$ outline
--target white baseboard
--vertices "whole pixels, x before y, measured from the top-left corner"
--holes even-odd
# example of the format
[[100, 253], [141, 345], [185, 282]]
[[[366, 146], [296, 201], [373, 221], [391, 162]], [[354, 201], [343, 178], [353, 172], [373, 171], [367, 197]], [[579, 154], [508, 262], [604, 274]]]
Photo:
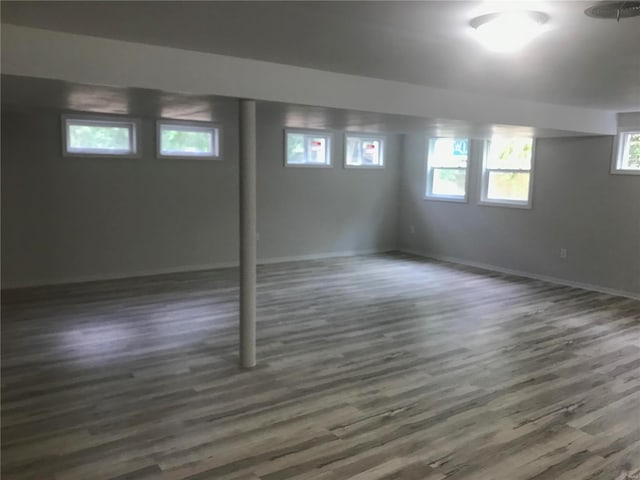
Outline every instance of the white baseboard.
[[425, 258], [451, 263], [473, 267], [489, 271], [494, 272], [537, 280], [543, 281], [555, 284], [577, 288], [617, 296], [625, 297], [640, 300], [640, 293], [613, 289], [596, 285], [568, 280], [550, 276], [535, 274], [527, 272], [505, 268], [493, 265], [442, 255], [417, 251], [409, 249], [400, 249], [399, 251], [405, 253]]
[[[3, 281], [1, 286], [2, 290], [71, 284], [123, 279], [177, 273], [183, 273], [239, 267], [239, 260], [234, 261], [210, 263], [195, 265], [186, 265], [171, 267], [141, 270], [120, 273], [62, 277], [53, 277], [30, 280], [22, 282], [11, 282]], [[380, 249], [354, 250], [349, 251], [329, 252], [291, 256], [262, 258], [257, 261], [258, 265], [280, 263], [292, 261], [312, 260], [336, 257], [342, 257], [383, 253], [395, 250], [394, 248]]]
[[109, 274], [98, 274], [74, 276], [54, 277], [48, 277], [19, 282], [12, 282], [2, 281], [2, 290], [6, 290], [20, 288], [25, 288], [82, 283], [113, 280], [177, 273], [226, 268], [234, 267], [238, 266], [238, 261], [233, 262], [221, 262], [196, 265], [189, 265], [161, 268], [139, 270]]
[[394, 248], [386, 248], [384, 249], [375, 249], [357, 250], [334, 252], [329, 252], [314, 254], [310, 254], [293, 256], [273, 257], [261, 259], [258, 259], [258, 264], [263, 265], [288, 262], [291, 261], [318, 260], [317, 259], [344, 257], [375, 254], [380, 253], [384, 253], [398, 250]]

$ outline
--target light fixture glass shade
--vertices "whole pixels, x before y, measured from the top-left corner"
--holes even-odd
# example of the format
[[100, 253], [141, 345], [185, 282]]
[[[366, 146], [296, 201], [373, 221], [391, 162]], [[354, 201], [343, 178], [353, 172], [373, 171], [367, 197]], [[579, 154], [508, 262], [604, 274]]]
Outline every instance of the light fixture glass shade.
[[488, 50], [499, 52], [513, 52], [520, 49], [543, 31], [543, 25], [548, 20], [548, 16], [542, 12], [522, 11], [510, 11], [506, 12], [489, 14], [474, 18], [471, 22], [471, 26], [475, 29], [476, 37]]

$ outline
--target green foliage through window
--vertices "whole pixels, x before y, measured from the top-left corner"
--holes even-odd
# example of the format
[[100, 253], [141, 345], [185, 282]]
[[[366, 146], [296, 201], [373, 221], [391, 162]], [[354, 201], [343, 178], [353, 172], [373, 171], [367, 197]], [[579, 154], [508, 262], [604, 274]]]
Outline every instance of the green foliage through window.
[[487, 164], [488, 168], [494, 169], [514, 169], [529, 170], [531, 167], [531, 163], [533, 144], [533, 138], [494, 138], [491, 141], [488, 153]]
[[295, 132], [286, 132], [286, 163], [289, 165], [310, 165], [321, 166], [330, 165], [329, 156], [329, 137], [324, 135], [316, 135], [311, 133]]
[[169, 123], [161, 122], [159, 130], [160, 140], [160, 156], [187, 157], [200, 157], [213, 158], [219, 156], [219, 149], [218, 140], [219, 132], [216, 127], [208, 124], [203, 124]]
[[489, 201], [506, 202], [527, 205], [530, 200], [530, 191], [531, 173], [533, 158], [533, 138], [527, 137], [496, 137], [491, 140], [486, 154], [483, 193], [483, 198]]
[[288, 163], [305, 163], [305, 158], [304, 135], [300, 134], [287, 134], [287, 159]]
[[469, 140], [462, 138], [434, 138], [429, 141], [427, 197], [439, 197], [464, 200], [466, 196], [468, 159], [469, 149]]
[[104, 151], [117, 153], [124, 152], [130, 152], [132, 143], [130, 136], [130, 126], [79, 124], [69, 123], [67, 127], [68, 129], [68, 144], [67, 148], [71, 152], [77, 151], [78, 152]]
[[625, 148], [625, 157], [623, 160], [623, 164], [624, 168], [635, 169], [640, 169], [640, 133], [634, 133], [627, 136], [627, 148]]
[[493, 171], [489, 173], [487, 196], [490, 200], [504, 200], [522, 202], [527, 202], [529, 197], [529, 190], [530, 174], [527, 172], [505, 172]]
[[213, 138], [213, 132], [209, 130], [202, 130], [174, 129], [167, 127], [162, 127], [161, 132], [161, 154], [196, 155], [212, 155], [214, 143]]
[[466, 169], [435, 168], [433, 171], [433, 175], [431, 193], [435, 195], [464, 197], [466, 189]]

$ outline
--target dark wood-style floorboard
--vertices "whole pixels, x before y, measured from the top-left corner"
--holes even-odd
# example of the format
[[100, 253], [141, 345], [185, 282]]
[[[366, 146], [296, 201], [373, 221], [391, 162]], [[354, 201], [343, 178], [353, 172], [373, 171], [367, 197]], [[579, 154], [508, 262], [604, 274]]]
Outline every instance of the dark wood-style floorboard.
[[277, 264], [259, 267], [258, 308], [258, 368], [247, 372], [237, 368], [238, 316], [237, 270], [232, 269], [4, 292], [2, 315], [2, 476], [3, 480], [200, 479], [241, 480], [597, 480], [640, 479], [640, 301], [420, 259], [406, 255], [390, 254]]

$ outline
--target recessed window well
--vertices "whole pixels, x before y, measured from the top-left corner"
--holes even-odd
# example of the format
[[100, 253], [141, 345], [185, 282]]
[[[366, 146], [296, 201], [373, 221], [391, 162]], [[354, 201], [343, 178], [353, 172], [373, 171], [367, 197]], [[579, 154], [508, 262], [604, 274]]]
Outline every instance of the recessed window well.
[[158, 122], [157, 126], [158, 148], [158, 157], [183, 158], [208, 159], [220, 159], [220, 128], [210, 123], [164, 120]]
[[137, 139], [138, 121], [133, 119], [109, 116], [79, 114], [62, 115], [63, 135], [63, 154], [67, 156], [135, 157], [139, 155], [138, 141]]
[[285, 129], [285, 166], [292, 166], [315, 167], [331, 167], [331, 134], [325, 131], [311, 130]]
[[469, 146], [469, 140], [465, 138], [432, 138], [429, 142], [427, 161], [426, 185], [425, 198], [448, 200], [463, 202], [467, 201]]
[[612, 173], [640, 175], [640, 129], [628, 130], [624, 129], [619, 132], [616, 138], [615, 143], [612, 169]]
[[345, 134], [345, 166], [349, 168], [380, 168], [384, 167], [384, 137], [380, 135], [358, 134]]
[[487, 205], [495, 205], [531, 208], [533, 162], [534, 160], [534, 139], [529, 137], [524, 138], [512, 137], [503, 138], [495, 137], [486, 143], [483, 162], [481, 203]]

